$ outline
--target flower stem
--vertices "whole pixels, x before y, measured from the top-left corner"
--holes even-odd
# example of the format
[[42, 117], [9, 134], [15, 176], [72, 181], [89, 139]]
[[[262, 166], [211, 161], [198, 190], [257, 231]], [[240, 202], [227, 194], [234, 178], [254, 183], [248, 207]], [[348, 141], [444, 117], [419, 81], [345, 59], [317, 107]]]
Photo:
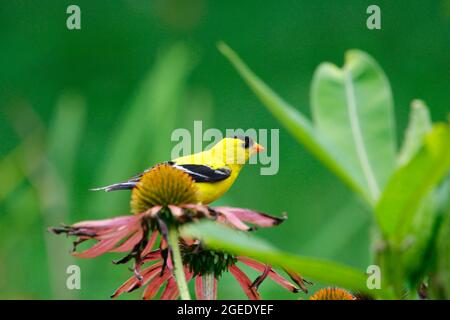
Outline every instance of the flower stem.
[[202, 276], [202, 283], [203, 281], [202, 290], [202, 294], [205, 300], [214, 300], [215, 298], [214, 289], [215, 281], [214, 277], [214, 273], [207, 273], [203, 275]]
[[175, 280], [177, 284], [180, 294], [180, 298], [183, 300], [191, 300], [185, 276], [182, 259], [179, 246], [179, 234], [177, 228], [173, 227], [169, 229], [168, 237], [168, 241], [172, 252], [172, 256], [174, 267]]

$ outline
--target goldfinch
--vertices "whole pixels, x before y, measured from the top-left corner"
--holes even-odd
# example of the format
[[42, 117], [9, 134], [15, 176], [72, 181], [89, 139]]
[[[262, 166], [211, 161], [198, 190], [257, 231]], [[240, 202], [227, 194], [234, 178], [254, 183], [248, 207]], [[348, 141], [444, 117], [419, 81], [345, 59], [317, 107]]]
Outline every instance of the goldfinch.
[[[265, 149], [254, 141], [249, 137], [235, 136], [230, 138], [224, 138], [210, 149], [205, 151], [190, 155], [177, 158], [165, 163], [188, 174], [195, 182], [198, 187], [197, 199], [200, 204], [208, 204], [218, 199], [233, 185], [241, 170], [250, 157], [255, 154]], [[126, 181], [99, 188], [91, 189], [95, 191], [100, 190], [108, 191], [133, 189], [144, 174], [153, 168], [152, 167]]]

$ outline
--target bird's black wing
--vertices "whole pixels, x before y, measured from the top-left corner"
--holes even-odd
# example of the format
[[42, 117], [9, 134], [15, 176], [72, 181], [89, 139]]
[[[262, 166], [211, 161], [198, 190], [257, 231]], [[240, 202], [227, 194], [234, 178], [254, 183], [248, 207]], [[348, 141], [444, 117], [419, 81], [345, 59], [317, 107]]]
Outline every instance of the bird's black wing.
[[[221, 181], [227, 178], [231, 175], [231, 170], [227, 168], [222, 168], [214, 169], [210, 167], [205, 165], [189, 164], [177, 164], [171, 161], [169, 161], [164, 163], [170, 165], [175, 168], [181, 170], [189, 175], [196, 182], [216, 182]], [[118, 190], [128, 190], [133, 189], [140, 180], [143, 175], [155, 167], [154, 166], [132, 177], [128, 180], [124, 182], [114, 184], [103, 187], [91, 189], [92, 191], [96, 191], [103, 190], [108, 192]]]
[[224, 180], [228, 178], [231, 174], [231, 170], [225, 167], [223, 168], [214, 169], [209, 166], [205, 165], [193, 164], [179, 164], [173, 163], [172, 166], [190, 175], [192, 179], [196, 182], [216, 182]]

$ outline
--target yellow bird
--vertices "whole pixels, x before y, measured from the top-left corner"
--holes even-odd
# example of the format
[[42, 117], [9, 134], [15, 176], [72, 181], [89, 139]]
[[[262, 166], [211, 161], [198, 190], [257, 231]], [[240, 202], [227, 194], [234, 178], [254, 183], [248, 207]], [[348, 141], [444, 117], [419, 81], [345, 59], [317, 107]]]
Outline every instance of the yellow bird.
[[[262, 146], [253, 141], [250, 137], [235, 136], [230, 138], [224, 138], [210, 149], [202, 152], [174, 159], [165, 163], [188, 174], [195, 182], [198, 187], [197, 200], [203, 204], [209, 204], [222, 196], [234, 183], [244, 165], [252, 155], [264, 150]], [[99, 188], [92, 190], [102, 190], [109, 191], [133, 189], [140, 180], [144, 173], [148, 172], [152, 167], [137, 175], [127, 181]]]

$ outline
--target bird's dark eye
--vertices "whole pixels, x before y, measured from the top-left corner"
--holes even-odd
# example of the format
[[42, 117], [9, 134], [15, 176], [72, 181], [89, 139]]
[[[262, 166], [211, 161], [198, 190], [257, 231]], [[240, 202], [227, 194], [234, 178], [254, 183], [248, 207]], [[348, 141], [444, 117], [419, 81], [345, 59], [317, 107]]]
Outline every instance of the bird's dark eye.
[[247, 149], [250, 147], [250, 138], [247, 136], [246, 135], [244, 142], [245, 140], [244, 144], [244, 148]]
[[250, 137], [246, 136], [234, 136], [235, 139], [239, 139], [239, 140], [243, 141], [243, 142], [242, 146], [246, 149], [250, 148], [253, 144], [254, 143], [252, 139]]

